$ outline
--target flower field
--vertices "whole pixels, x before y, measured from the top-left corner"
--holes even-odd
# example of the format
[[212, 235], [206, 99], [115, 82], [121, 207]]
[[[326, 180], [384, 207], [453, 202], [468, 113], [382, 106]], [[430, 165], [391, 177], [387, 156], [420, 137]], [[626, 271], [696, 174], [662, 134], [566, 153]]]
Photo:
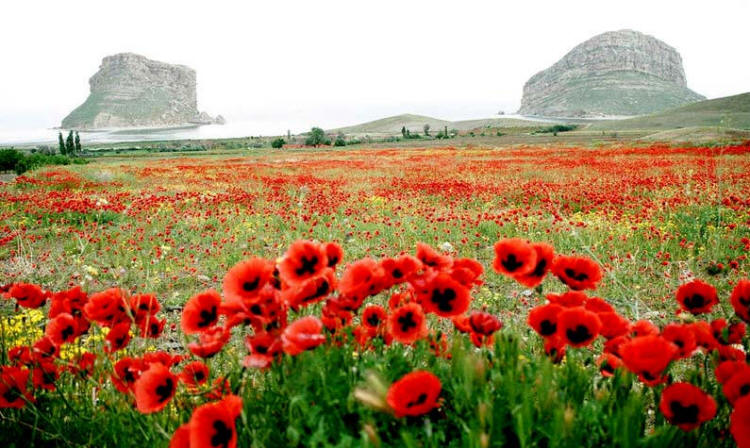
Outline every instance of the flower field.
[[601, 148], [544, 147], [321, 150], [300, 149], [174, 158], [98, 159], [86, 165], [40, 169], [0, 184], [0, 446], [191, 447], [464, 447], [671, 446], [750, 447], [750, 372], [746, 324], [750, 322], [750, 144], [719, 148], [623, 147]]

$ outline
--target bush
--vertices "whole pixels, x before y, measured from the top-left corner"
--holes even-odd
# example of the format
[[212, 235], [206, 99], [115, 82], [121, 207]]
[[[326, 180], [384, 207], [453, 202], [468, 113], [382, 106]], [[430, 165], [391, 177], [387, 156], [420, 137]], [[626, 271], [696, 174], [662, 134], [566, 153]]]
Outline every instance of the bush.
[[316, 147], [320, 145], [331, 145], [331, 140], [326, 137], [325, 133], [322, 128], [316, 127], [312, 127], [310, 134], [305, 141], [305, 146], [312, 146]]
[[334, 146], [337, 147], [342, 147], [347, 145], [346, 141], [343, 135], [338, 135], [334, 143]]
[[284, 139], [279, 137], [279, 138], [274, 139], [271, 143], [271, 147], [275, 149], [281, 149], [284, 145], [286, 142]]
[[4, 149], [0, 151], [0, 171], [10, 171], [15, 169], [15, 167], [20, 160], [24, 159], [24, 155], [19, 151], [12, 149]]

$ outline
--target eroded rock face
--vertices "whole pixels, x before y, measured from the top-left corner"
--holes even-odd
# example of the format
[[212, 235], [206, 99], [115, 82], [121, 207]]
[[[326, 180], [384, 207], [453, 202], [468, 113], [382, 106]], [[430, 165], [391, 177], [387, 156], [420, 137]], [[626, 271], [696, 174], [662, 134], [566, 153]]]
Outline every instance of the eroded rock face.
[[69, 114], [62, 122], [62, 128], [85, 129], [100, 129], [126, 127], [160, 127], [177, 126], [187, 124], [200, 115], [197, 106], [196, 83], [196, 72], [189, 67], [164, 63], [131, 53], [121, 53], [103, 58], [99, 71], [90, 78], [90, 94], [84, 103]]
[[655, 112], [687, 103], [702, 100], [704, 97], [688, 89], [681, 57], [674, 48], [655, 38], [632, 30], [622, 30], [598, 35], [577, 46], [551, 67], [534, 75], [524, 86], [520, 114], [556, 117], [583, 117], [637, 115]]

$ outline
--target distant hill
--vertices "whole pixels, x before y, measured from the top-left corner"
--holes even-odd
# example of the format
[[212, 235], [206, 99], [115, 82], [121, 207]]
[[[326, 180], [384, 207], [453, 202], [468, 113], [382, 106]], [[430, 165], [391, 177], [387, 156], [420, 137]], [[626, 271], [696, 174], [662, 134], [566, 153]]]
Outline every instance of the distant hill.
[[746, 141], [750, 141], [750, 131], [720, 127], [686, 127], [688, 128], [673, 129], [657, 132], [639, 139], [643, 141], [672, 143], [679, 144], [691, 143], [696, 145], [705, 144], [722, 144], [741, 143]]
[[386, 134], [391, 135], [400, 134], [403, 126], [410, 131], [422, 133], [425, 124], [429, 124], [432, 132], [438, 132], [447, 126], [449, 130], [454, 129], [462, 131], [483, 127], [526, 127], [539, 126], [541, 122], [511, 118], [497, 118], [451, 121], [444, 120], [426, 116], [411, 114], [402, 114], [351, 126], [328, 130], [329, 133], [340, 133], [349, 135], [356, 134]]
[[698, 102], [653, 114], [621, 120], [612, 120], [597, 122], [587, 128], [593, 130], [662, 130], [692, 127], [703, 127], [710, 126], [750, 130], [750, 92], [743, 94]]

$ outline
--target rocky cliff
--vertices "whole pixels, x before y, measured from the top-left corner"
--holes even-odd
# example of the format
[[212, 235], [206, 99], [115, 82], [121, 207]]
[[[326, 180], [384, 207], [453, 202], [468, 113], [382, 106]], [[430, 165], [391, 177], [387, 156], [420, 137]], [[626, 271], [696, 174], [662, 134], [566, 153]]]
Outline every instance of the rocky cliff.
[[197, 108], [196, 81], [196, 72], [189, 67], [154, 61], [133, 53], [121, 53], [104, 58], [98, 72], [89, 79], [90, 93], [85, 102], [62, 120], [62, 128], [85, 129], [98, 129], [128, 127], [164, 127], [184, 125], [198, 120], [204, 125], [207, 121], [205, 113], [202, 117]]
[[688, 89], [680, 55], [674, 48], [655, 38], [632, 30], [621, 30], [598, 35], [577, 46], [551, 67], [534, 75], [524, 86], [520, 114], [556, 117], [591, 117], [616, 115], [621, 116], [647, 114], [703, 99], [704, 97]]

